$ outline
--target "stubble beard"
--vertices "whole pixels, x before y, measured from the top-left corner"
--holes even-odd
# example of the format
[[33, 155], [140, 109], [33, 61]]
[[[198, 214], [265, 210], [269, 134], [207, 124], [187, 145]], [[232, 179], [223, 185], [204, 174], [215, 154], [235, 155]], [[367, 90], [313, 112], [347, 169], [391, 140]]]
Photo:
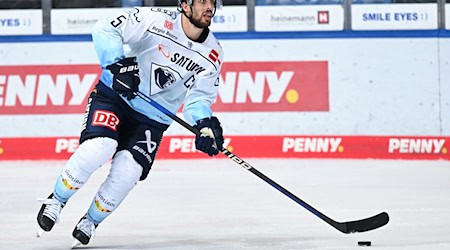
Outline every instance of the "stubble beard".
[[210, 20], [209, 22], [201, 22], [200, 19], [195, 19], [191, 17], [190, 19], [189, 17], [189, 20], [195, 27], [203, 29], [209, 27], [211, 24]]

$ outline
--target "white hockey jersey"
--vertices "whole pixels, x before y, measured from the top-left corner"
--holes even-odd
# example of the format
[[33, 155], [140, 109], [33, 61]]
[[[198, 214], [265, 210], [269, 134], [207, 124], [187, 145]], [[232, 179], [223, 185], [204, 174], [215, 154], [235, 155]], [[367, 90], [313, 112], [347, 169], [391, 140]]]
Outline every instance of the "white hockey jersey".
[[[181, 18], [182, 14], [155, 7], [138, 7], [129, 10], [125, 10], [112, 18], [101, 20], [94, 26], [92, 34], [94, 44], [103, 70], [100, 80], [112, 89], [112, 83], [113, 75], [105, 67], [123, 58], [136, 56], [139, 67], [140, 80], [139, 91], [149, 96], [155, 101], [175, 114], [185, 102], [183, 108], [184, 115], [188, 122], [193, 123], [198, 120], [212, 115], [211, 107], [217, 95], [219, 82], [219, 77], [223, 56], [222, 48], [213, 34], [210, 31], [202, 43], [193, 41], [186, 36], [182, 28]], [[141, 98], [137, 97], [129, 101], [123, 98], [133, 109], [161, 123], [169, 124], [173, 121]]]

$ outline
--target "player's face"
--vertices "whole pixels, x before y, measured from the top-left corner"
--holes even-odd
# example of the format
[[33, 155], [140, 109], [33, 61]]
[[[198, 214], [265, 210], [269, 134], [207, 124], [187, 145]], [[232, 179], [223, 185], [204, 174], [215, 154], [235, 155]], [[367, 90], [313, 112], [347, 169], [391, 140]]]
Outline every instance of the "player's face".
[[205, 28], [209, 26], [210, 26], [212, 18], [214, 14], [215, 2], [214, 0], [193, 0], [192, 9], [192, 15], [191, 22], [193, 22], [197, 27], [201, 28]]

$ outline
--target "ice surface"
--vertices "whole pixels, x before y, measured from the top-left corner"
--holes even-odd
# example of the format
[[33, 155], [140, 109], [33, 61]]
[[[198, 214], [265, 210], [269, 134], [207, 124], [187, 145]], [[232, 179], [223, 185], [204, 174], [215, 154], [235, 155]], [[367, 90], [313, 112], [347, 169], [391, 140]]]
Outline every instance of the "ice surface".
[[[86, 248], [97, 249], [352, 249], [361, 249], [357, 241], [373, 241], [369, 249], [433, 250], [450, 249], [450, 162], [440, 161], [310, 160], [286, 159], [245, 159], [257, 169], [320, 211], [337, 221], [348, 221], [368, 217], [383, 211], [388, 212], [391, 220], [385, 227], [369, 232], [346, 235], [333, 228], [247, 170], [243, 169], [229, 159], [210, 159], [206, 160], [157, 160], [147, 180], [139, 183], [119, 208], [97, 228], [97, 234]], [[18, 162], [0, 162], [0, 249], [68, 249], [72, 242], [71, 232], [81, 216], [85, 213], [96, 190], [108, 173], [109, 165], [105, 165], [94, 174], [89, 181], [69, 202], [63, 211], [60, 223], [50, 232], [36, 239], [36, 215], [41, 205], [35, 199], [49, 196], [64, 161], [22, 161]]]

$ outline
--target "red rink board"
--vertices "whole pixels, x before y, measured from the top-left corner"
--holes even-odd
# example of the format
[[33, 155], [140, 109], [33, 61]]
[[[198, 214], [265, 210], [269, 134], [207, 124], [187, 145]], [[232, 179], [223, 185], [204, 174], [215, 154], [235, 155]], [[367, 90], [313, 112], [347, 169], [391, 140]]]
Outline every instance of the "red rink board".
[[[424, 136], [319, 136], [294, 135], [285, 135], [281, 136], [230, 136], [225, 138], [225, 147], [241, 157], [300, 158], [329, 158], [352, 159], [407, 159], [416, 160], [435, 159], [450, 160], [448, 149], [450, 145], [450, 137]], [[78, 137], [46, 137], [44, 138], [0, 138], [0, 160], [51, 160], [68, 159], [78, 146]], [[166, 136], [163, 140], [157, 156], [160, 159], [183, 159], [208, 158], [204, 154], [195, 151], [194, 136]]]

